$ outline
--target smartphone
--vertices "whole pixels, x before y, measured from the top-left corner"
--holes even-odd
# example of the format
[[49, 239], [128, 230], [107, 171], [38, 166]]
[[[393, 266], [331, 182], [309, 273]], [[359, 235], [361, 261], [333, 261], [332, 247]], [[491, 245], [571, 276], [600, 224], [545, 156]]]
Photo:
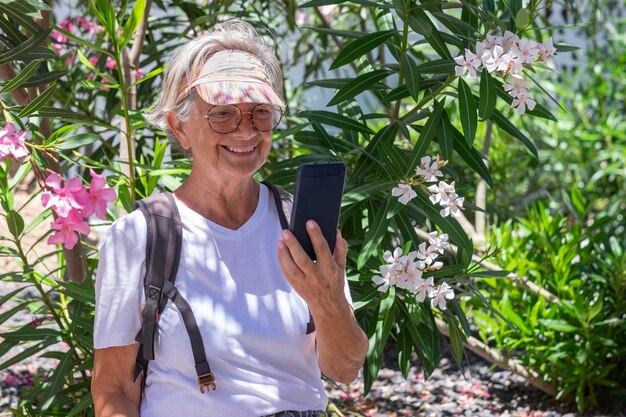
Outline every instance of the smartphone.
[[338, 222], [346, 172], [346, 165], [340, 162], [332, 162], [330, 163], [313, 163], [301, 165], [297, 171], [293, 209], [291, 215], [290, 230], [296, 237], [303, 248], [312, 260], [316, 260], [316, 255], [306, 228], [306, 222], [311, 219], [317, 222], [329, 246], [331, 253], [334, 251]]

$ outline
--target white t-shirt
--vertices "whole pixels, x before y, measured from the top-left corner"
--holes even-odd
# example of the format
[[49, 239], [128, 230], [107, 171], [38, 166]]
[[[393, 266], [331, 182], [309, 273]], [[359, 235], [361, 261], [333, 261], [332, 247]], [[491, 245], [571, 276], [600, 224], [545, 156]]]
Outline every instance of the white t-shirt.
[[[155, 343], [155, 360], [150, 362], [145, 394], [141, 404], [141, 417], [203, 416], [222, 417], [260, 416], [284, 410], [324, 410], [327, 404], [315, 350], [315, 333], [306, 335], [309, 312], [306, 303], [292, 288], [281, 272], [277, 252], [281, 228], [273, 199], [267, 187], [261, 185], [258, 205], [252, 217], [236, 231], [214, 223], [177, 201], [183, 224], [183, 238], [180, 261], [175, 286], [190, 305], [202, 334], [208, 361], [216, 378], [217, 390], [200, 393], [189, 339], [181, 315], [170, 301], [159, 319]], [[141, 211], [135, 211], [113, 223], [100, 245], [100, 259], [96, 279], [96, 313], [94, 329], [95, 349], [133, 344], [141, 325], [141, 310], [144, 303], [143, 279], [145, 274], [146, 224]], [[349, 292], [346, 284], [346, 295], [351, 302]]]

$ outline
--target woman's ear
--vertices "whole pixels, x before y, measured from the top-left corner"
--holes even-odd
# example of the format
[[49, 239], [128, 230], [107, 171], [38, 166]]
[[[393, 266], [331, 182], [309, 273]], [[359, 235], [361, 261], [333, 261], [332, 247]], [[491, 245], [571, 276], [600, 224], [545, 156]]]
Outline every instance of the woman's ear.
[[169, 128], [178, 140], [180, 144], [183, 149], [187, 150], [191, 147], [191, 143], [185, 130], [184, 122], [173, 112], [166, 112], [166, 121]]

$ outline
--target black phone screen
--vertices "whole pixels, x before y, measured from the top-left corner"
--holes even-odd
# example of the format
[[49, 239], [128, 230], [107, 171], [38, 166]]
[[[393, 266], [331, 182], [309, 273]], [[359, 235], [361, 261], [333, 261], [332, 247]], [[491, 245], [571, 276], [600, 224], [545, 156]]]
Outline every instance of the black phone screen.
[[329, 246], [331, 253], [334, 251], [337, 228], [345, 179], [346, 167], [344, 163], [334, 162], [332, 163], [323, 163], [305, 164], [299, 167], [297, 174], [293, 208], [290, 225], [290, 229], [310, 257], [315, 260], [316, 256], [309, 236], [306, 229], [306, 221], [311, 219], [317, 222]]

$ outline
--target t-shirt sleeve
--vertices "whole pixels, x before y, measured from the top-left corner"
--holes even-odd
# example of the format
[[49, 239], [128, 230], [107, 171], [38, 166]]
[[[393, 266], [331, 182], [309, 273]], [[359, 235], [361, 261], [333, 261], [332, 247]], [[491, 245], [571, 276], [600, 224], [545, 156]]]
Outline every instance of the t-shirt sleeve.
[[111, 225], [99, 247], [100, 255], [95, 284], [96, 304], [94, 327], [94, 348], [98, 349], [115, 346], [126, 346], [135, 343], [135, 338], [141, 326], [141, 309], [144, 302], [143, 285], [143, 277], [145, 273], [145, 220], [137, 218], [136, 212]]

